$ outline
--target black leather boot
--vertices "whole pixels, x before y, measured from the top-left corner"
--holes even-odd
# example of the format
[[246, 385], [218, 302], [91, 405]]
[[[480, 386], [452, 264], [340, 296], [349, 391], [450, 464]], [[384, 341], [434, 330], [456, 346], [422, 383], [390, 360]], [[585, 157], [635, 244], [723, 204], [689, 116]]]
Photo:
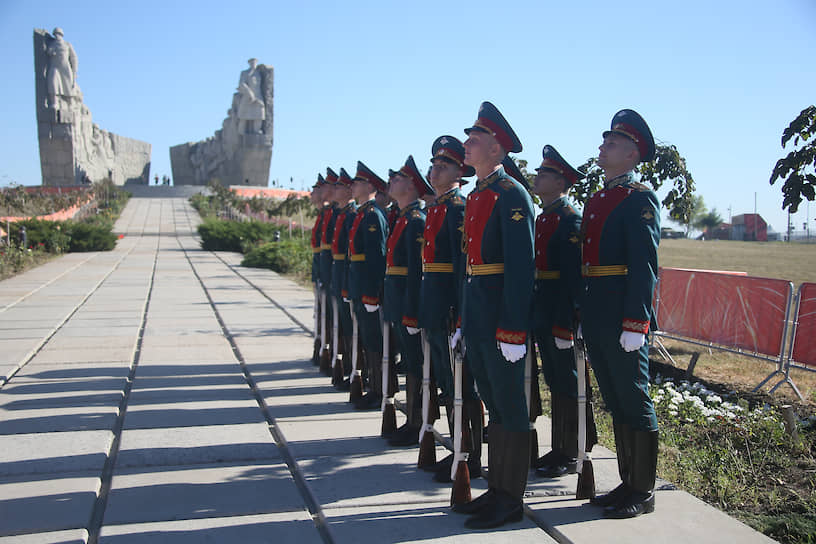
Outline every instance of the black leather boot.
[[609, 518], [621, 519], [630, 518], [654, 511], [655, 501], [654, 490], [658, 450], [658, 431], [644, 431], [632, 430], [630, 435], [631, 460], [630, 471], [629, 492], [626, 497], [604, 512], [605, 516]]
[[496, 499], [490, 508], [482, 508], [466, 521], [465, 526], [471, 529], [485, 529], [498, 527], [506, 524], [520, 521], [523, 517], [523, 504], [522, 499], [526, 486], [529, 467], [530, 435], [529, 431], [508, 431], [502, 428], [502, 453], [500, 457], [500, 464], [494, 469], [498, 474], [498, 479], [494, 480], [497, 488]]
[[613, 421], [613, 427], [615, 438], [617, 463], [622, 483], [608, 493], [591, 498], [589, 502], [593, 505], [606, 508], [611, 508], [624, 499], [629, 493], [629, 466], [628, 437], [629, 429], [628, 425], [620, 424]]
[[577, 400], [560, 394], [553, 394], [553, 403], [558, 406], [558, 421], [553, 421], [553, 429], [557, 430], [557, 435], [554, 439], [553, 446], [553, 454], [549, 463], [543, 466], [539, 466], [536, 471], [537, 476], [544, 478], [554, 478], [569, 474], [576, 473], [577, 457], [577, 421], [578, 415]]
[[489, 423], [489, 432], [496, 442], [496, 447], [488, 447], [488, 490], [480, 496], [470, 502], [461, 504], [457, 504], [452, 507], [453, 512], [470, 515], [476, 515], [483, 511], [488, 511], [492, 509], [497, 501], [497, 486], [500, 479], [499, 468], [502, 463], [503, 449], [498, 445], [502, 443], [503, 437], [503, 430], [501, 426], [494, 423]]
[[396, 433], [388, 441], [391, 446], [400, 447], [412, 446], [418, 444], [419, 432], [422, 423], [421, 412], [421, 399], [418, 403], [417, 397], [420, 391], [420, 382], [413, 374], [409, 373], [406, 376], [406, 385], [407, 423], [405, 427], [405, 431]]

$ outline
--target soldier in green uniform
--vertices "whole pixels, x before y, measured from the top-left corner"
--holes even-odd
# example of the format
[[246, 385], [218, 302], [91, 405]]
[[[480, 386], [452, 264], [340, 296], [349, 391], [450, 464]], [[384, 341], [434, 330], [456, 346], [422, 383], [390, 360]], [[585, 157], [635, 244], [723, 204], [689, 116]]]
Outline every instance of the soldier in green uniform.
[[382, 329], [379, 318], [382, 299], [387, 233], [385, 213], [382, 208], [376, 201], [376, 195], [387, 191], [387, 184], [363, 163], [358, 161], [356, 174], [353, 179], [352, 192], [360, 206], [349, 233], [349, 258], [350, 262], [349, 283], [349, 292], [358, 321], [364, 354], [365, 370], [368, 374], [369, 391], [357, 402], [356, 407], [363, 409], [379, 408], [383, 397], [382, 384]]
[[333, 377], [333, 384], [337, 389], [348, 390], [349, 382], [343, 380], [343, 376], [350, 374], [352, 351], [357, 346], [352, 346], [352, 327], [351, 310], [348, 303], [348, 268], [349, 262], [347, 258], [349, 239], [349, 231], [356, 215], [357, 206], [353, 196], [351, 187], [352, 181], [345, 169], [341, 168], [337, 183], [334, 188], [335, 201], [341, 206], [338, 210], [332, 240], [332, 294], [338, 309], [340, 333], [342, 337], [342, 369], [340, 366]]
[[[423, 277], [421, 287], [419, 326], [424, 330], [429, 344], [434, 377], [440, 390], [439, 405], [445, 405], [451, 435], [454, 429], [453, 418], [454, 380], [450, 362], [449, 339], [458, 309], [461, 281], [464, 275], [464, 256], [462, 252], [462, 239], [465, 205], [460, 186], [467, 182], [461, 178], [475, 175], [473, 168], [464, 164], [464, 145], [454, 136], [440, 136], [432, 144], [432, 166], [429, 178], [437, 196], [434, 204], [428, 207], [424, 235], [424, 246], [422, 256]], [[463, 424], [469, 428], [472, 442], [466, 449], [469, 453], [468, 465], [470, 477], [480, 477], [481, 471], [482, 413], [481, 402], [475, 390], [472, 376], [468, 372], [463, 381]], [[452, 454], [428, 468], [435, 472], [434, 480], [442, 482], [451, 482]]]
[[493, 104], [484, 101], [473, 126], [464, 131], [469, 135], [465, 143], [465, 164], [473, 166], [479, 181], [467, 199], [464, 228], [464, 240], [466, 255], [466, 273], [460, 306], [461, 330], [455, 333], [452, 341], [457, 342], [463, 335], [469, 364], [481, 397], [490, 413], [488, 460], [488, 491], [473, 501], [452, 507], [455, 512], [471, 514], [464, 526], [478, 529], [494, 527], [523, 518], [522, 496], [526, 487], [530, 456], [530, 432], [524, 380], [526, 348], [534, 280], [533, 226], [534, 214], [531, 197], [524, 187], [507, 175], [501, 164], [508, 153], [522, 151], [521, 143], [503, 116]]
[[584, 210], [582, 229], [582, 271], [586, 285], [581, 304], [582, 328], [590, 360], [606, 405], [612, 413], [619, 470], [622, 483], [610, 493], [593, 498], [590, 503], [606, 508], [605, 516], [615, 518], [627, 518], [654, 511], [654, 491], [658, 446], [658, 426], [653, 404], [649, 394], [649, 364], [646, 334], [656, 326], [652, 299], [658, 272], [657, 250], [660, 238], [659, 203], [654, 192], [635, 180], [634, 170], [638, 163], [653, 160], [656, 147], [650, 129], [641, 116], [632, 110], [620, 110], [613, 118], [610, 131], [604, 132], [598, 162], [606, 177], [605, 186], [590, 198]]
[[[319, 278], [323, 291], [326, 295], [326, 306], [323, 313], [324, 325], [327, 332], [326, 337], [327, 346], [333, 345], [333, 315], [331, 299], [331, 286], [333, 257], [331, 251], [331, 245], [338, 207], [334, 199], [334, 186], [337, 182], [338, 176], [331, 168], [327, 168], [326, 183], [323, 195], [329, 206], [325, 211], [322, 225], [319, 264]], [[327, 375], [331, 375], [331, 351], [329, 346], [329, 355], [323, 355], [320, 370]], [[327, 350], [326, 345], [322, 349]]]
[[540, 198], [543, 209], [535, 224], [535, 246], [536, 278], [534, 289], [533, 331], [541, 359], [541, 369], [551, 393], [551, 451], [536, 461], [537, 475], [549, 478], [558, 477], [576, 471], [578, 418], [577, 393], [577, 377], [573, 346], [573, 331], [577, 301], [582, 283], [580, 272], [580, 229], [581, 217], [569, 203], [566, 196], [569, 187], [585, 176], [574, 168], [549, 144], [542, 149], [543, 159], [534, 181], [533, 191]]
[[322, 316], [324, 311], [320, 301], [321, 286], [319, 272], [320, 274], [320, 259], [322, 228], [325, 212], [328, 205], [323, 195], [325, 184], [325, 180], [320, 173], [310, 195], [310, 200], [317, 210], [316, 220], [311, 233], [311, 246], [313, 255], [311, 273], [311, 280], [314, 285], [315, 295], [315, 305], [316, 325], [313, 358], [313, 364], [318, 365], [322, 346], [318, 332], [321, 326], [317, 323], [322, 319], [324, 323], [325, 321]]
[[400, 214], [387, 241], [384, 318], [393, 325], [406, 373], [407, 423], [388, 440], [392, 446], [416, 445], [422, 423], [421, 387], [423, 359], [418, 324], [418, 316], [421, 274], [421, 256], [426, 215], [420, 204], [420, 197], [433, 191], [416, 166], [413, 157], [409, 156], [405, 164], [392, 178], [388, 192], [399, 204]]

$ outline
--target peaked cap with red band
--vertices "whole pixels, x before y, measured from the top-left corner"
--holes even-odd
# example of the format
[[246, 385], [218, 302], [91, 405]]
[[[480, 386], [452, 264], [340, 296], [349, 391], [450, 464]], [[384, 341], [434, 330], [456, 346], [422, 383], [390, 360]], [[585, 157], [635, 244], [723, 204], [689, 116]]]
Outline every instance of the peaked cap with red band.
[[611, 122], [611, 129], [603, 133], [604, 138], [611, 133], [621, 134], [632, 140], [638, 147], [640, 154], [640, 162], [648, 162], [653, 160], [655, 156], [655, 143], [651, 132], [645, 120], [636, 112], [630, 109], [623, 109], [616, 113]]
[[522, 151], [522, 145], [519, 139], [504, 117], [492, 103], [486, 101], [480, 106], [477, 119], [471, 127], [464, 130], [465, 134], [470, 134], [470, 131], [475, 130], [481, 131], [494, 136], [500, 144], [506, 153], [518, 153]]
[[462, 142], [453, 136], [446, 135], [440, 137], [435, 140], [432, 146], [432, 154], [431, 163], [436, 159], [442, 159], [452, 163], [461, 168], [463, 171], [462, 177], [470, 177], [475, 175], [475, 169], [471, 166], [465, 165], [464, 160], [465, 151]]
[[344, 168], [340, 168], [340, 174], [338, 177], [337, 183], [341, 185], [347, 186], [351, 186], [352, 182], [351, 178]]
[[358, 161], [356, 174], [352, 181], [354, 182], [359, 181], [368, 182], [378, 191], [383, 193], [387, 192], [387, 183], [367, 167], [362, 161]]
[[332, 185], [336, 184], [338, 180], [338, 176], [331, 168], [327, 168], [326, 183]]
[[316, 182], [313, 187], [314, 188], [321, 187], [319, 186], [325, 185], [326, 182], [322, 175], [323, 174], [318, 174], [318, 177]]
[[412, 156], [409, 155], [403, 167], [396, 173], [408, 177], [413, 183], [419, 194], [419, 198], [427, 194], [435, 194], [433, 189], [418, 169]]
[[531, 190], [529, 185], [525, 177], [515, 162], [510, 156], [506, 156], [502, 161], [502, 165], [508, 175], [520, 183], [528, 192]]
[[559, 154], [555, 148], [550, 145], [545, 145], [542, 151], [543, 160], [540, 167], [536, 168], [537, 172], [544, 169], [553, 171], [563, 176], [567, 181], [567, 187], [584, 178], [585, 174], [575, 169]]

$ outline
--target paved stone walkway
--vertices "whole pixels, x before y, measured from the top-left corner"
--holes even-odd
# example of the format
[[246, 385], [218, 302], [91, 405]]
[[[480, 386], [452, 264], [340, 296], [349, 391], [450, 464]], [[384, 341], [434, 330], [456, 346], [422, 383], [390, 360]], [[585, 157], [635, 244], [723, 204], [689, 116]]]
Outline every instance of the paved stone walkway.
[[[771, 542], [766, 538], [687, 494], [664, 486], [657, 494], [657, 512], [631, 521], [602, 520], [600, 510], [574, 499], [575, 475], [547, 482], [530, 477], [525, 520], [490, 532], [465, 531], [462, 517], [448, 512], [450, 487], [434, 483], [430, 474], [415, 469], [417, 449], [392, 449], [379, 437], [380, 415], [376, 412], [356, 412], [311, 363], [312, 293], [269, 271], [241, 268], [239, 255], [201, 251], [195, 234], [198, 216], [183, 198], [133, 198], [115, 227], [124, 235], [113, 252], [67, 255], [0, 284], [0, 543], [47, 543], [214, 542], [269, 543], [528, 542]], [[595, 447], [596, 484], [600, 493], [617, 485], [614, 454]], [[541, 452], [548, 450], [549, 420], [538, 418]], [[474, 479], [474, 496], [485, 490], [484, 480]], [[439, 459], [447, 452], [438, 445]]]

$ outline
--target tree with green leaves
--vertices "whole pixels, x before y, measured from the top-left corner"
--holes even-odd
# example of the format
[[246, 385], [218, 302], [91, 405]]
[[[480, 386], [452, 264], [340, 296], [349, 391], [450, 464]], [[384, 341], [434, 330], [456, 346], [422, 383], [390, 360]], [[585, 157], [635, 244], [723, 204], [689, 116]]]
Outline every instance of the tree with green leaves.
[[816, 106], [811, 105], [803, 110], [782, 133], [781, 144], [783, 150], [792, 138], [794, 148], [783, 158], [778, 160], [771, 174], [770, 182], [771, 186], [779, 179], [786, 179], [781, 189], [784, 197], [782, 208], [787, 209], [792, 213], [796, 212], [804, 197], [812, 202], [816, 196], [816, 176], [813, 171], [816, 167], [816, 139], [812, 137], [816, 134]]
[[[662, 201], [663, 206], [668, 209], [670, 218], [685, 225], [689, 224], [692, 209], [695, 186], [693, 178], [686, 165], [686, 160], [679, 153], [675, 145], [657, 144], [655, 157], [654, 161], [642, 163], [637, 167], [642, 183], [649, 185], [656, 191], [667, 181], [673, 182], [673, 187]], [[572, 185], [569, 194], [582, 205], [586, 203], [590, 196], [602, 186], [603, 171], [597, 164], [597, 156], [589, 159], [582, 165], [578, 169], [586, 174], [586, 178]]]
[[696, 219], [693, 224], [694, 228], [701, 230], [706, 233], [707, 233], [717, 228], [723, 221], [722, 217], [715, 208], [703, 214]]

